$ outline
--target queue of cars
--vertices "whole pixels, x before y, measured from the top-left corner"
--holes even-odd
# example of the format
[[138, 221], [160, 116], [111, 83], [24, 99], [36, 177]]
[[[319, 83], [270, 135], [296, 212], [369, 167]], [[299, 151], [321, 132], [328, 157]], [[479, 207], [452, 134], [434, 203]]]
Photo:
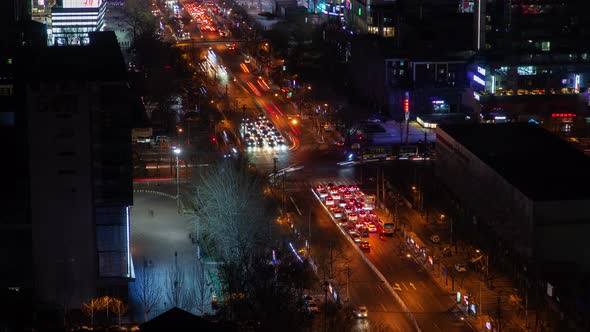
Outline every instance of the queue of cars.
[[218, 13], [219, 10], [215, 4], [211, 2], [204, 5], [195, 3], [185, 3], [185, 7], [195, 22], [200, 26], [200, 30], [206, 33], [218, 33], [222, 37], [228, 36], [228, 32], [218, 27], [215, 23], [212, 18], [208, 13], [209, 12], [214, 13], [212, 14]]
[[247, 118], [243, 119], [242, 132], [244, 142], [247, 147], [252, 148], [258, 147], [259, 148], [269, 148], [276, 149], [285, 147], [285, 139], [279, 131], [269, 119], [267, 119], [265, 115], [261, 113], [257, 118], [253, 119]]
[[366, 195], [355, 185], [341, 185], [337, 186], [329, 182], [327, 185], [320, 184], [316, 185], [314, 189], [317, 195], [330, 212], [339, 225], [350, 235], [354, 242], [358, 244], [361, 250], [366, 251], [370, 251], [370, 243], [364, 239], [369, 237], [370, 233], [378, 233], [381, 222], [374, 210], [374, 196], [370, 195]]

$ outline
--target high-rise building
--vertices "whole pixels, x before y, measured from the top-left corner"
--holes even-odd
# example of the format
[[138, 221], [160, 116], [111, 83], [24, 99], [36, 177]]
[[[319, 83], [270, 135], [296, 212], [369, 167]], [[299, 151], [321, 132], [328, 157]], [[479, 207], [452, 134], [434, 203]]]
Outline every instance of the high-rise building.
[[1, 137], [5, 140], [12, 161], [10, 179], [0, 190], [8, 200], [1, 200], [0, 238], [2, 242], [1, 258], [11, 268], [0, 274], [1, 287], [19, 287], [32, 289], [35, 300], [49, 304], [72, 307], [99, 294], [109, 294], [125, 298], [127, 282], [133, 275], [130, 251], [130, 227], [129, 210], [132, 202], [131, 135], [131, 109], [124, 62], [114, 34], [110, 32], [89, 33], [89, 45], [78, 47], [49, 47], [38, 49], [25, 49], [11, 60], [14, 76], [12, 88], [0, 90], [11, 107], [0, 112]]
[[590, 2], [583, 0], [558, 1], [552, 0], [476, 0], [473, 7], [474, 16], [475, 46], [477, 50], [489, 50], [519, 52], [548, 52], [553, 50], [572, 53], [573, 50], [587, 51], [586, 41], [590, 38]]
[[104, 27], [104, 19], [106, 7], [106, 3], [102, 0], [57, 0], [56, 5], [52, 7], [47, 29], [48, 33], [48, 44], [61, 46], [66, 45], [85, 45], [89, 43], [88, 33], [95, 31], [102, 31]]
[[586, 135], [588, 110], [588, 93], [590, 86], [590, 48], [586, 42], [590, 37], [590, 2], [582, 0], [561, 1], [547, 0], [475, 0], [474, 5], [474, 49], [478, 52], [469, 71], [473, 97], [470, 105], [477, 117], [486, 122], [529, 121], [543, 124], [548, 129], [565, 136], [577, 136]]

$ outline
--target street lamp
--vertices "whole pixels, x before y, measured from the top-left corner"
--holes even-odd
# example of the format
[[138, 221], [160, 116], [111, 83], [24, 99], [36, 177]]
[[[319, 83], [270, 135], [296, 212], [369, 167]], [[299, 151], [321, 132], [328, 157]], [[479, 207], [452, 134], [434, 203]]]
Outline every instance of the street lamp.
[[179, 148], [174, 148], [174, 150], [173, 151], [176, 157], [176, 194], [177, 208], [180, 208], [179, 193], [179, 154], [181, 153], [181, 149]]

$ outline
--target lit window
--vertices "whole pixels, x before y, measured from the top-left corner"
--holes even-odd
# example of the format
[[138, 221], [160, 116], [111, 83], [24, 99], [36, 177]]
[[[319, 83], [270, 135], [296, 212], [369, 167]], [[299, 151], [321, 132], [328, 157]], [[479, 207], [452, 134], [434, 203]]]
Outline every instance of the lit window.
[[551, 47], [551, 42], [549, 41], [542, 41], [541, 44], [541, 50], [544, 51], [550, 51]]

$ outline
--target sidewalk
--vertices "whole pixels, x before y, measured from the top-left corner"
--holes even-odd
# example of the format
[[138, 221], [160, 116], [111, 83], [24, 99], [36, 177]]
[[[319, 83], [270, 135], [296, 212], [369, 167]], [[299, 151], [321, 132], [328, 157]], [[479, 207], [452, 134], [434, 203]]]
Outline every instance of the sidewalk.
[[[450, 247], [445, 233], [441, 232], [441, 228], [446, 226], [427, 224], [425, 218], [417, 211], [404, 205], [399, 205], [398, 210], [400, 220], [405, 220], [407, 224], [402, 226], [402, 231], [396, 233], [405, 244], [408, 251], [413, 253], [415, 260], [422, 265], [439, 287], [448, 292], [450, 298], [455, 301], [457, 310], [463, 314], [468, 324], [476, 331], [493, 331], [490, 327], [500, 323], [502, 331], [526, 331], [526, 323], [522, 307], [519, 303], [517, 292], [512, 282], [506, 276], [493, 273], [493, 287], [486, 283], [484, 273], [471, 271], [457, 272], [454, 264], [461, 263], [465, 264], [473, 255], [476, 249], [463, 245], [459, 240], [457, 245], [451, 249], [451, 256], [443, 256], [443, 248]], [[410, 235], [417, 237], [424, 247], [424, 254], [416, 254], [407, 239]], [[393, 214], [388, 214], [387, 209], [381, 209], [376, 212], [382, 218], [393, 218]], [[435, 244], [430, 241], [430, 235], [435, 234], [441, 236], [441, 243]], [[534, 321], [534, 317], [528, 317], [529, 324]], [[476, 313], [471, 310], [475, 309]]]

